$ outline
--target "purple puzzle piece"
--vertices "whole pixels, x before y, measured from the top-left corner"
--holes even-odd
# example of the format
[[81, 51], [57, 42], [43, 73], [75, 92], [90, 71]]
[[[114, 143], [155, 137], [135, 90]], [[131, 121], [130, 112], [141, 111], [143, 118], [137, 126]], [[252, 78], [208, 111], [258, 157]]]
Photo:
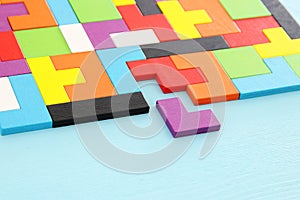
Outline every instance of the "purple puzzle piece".
[[25, 59], [19, 59], [21, 60], [16, 60], [1, 62], [0, 60], [0, 78], [2, 77], [6, 77], [11, 76], [25, 74], [31, 73], [30, 69], [29, 68]]
[[99, 50], [100, 49], [114, 48], [115, 46], [110, 36], [111, 33], [115, 33], [124, 32], [129, 30], [127, 26], [123, 20], [108, 20], [110, 21], [94, 22], [82, 24], [95, 49]]
[[1, 4], [0, 7], [0, 30], [1, 32], [6, 31], [11, 31], [12, 29], [9, 23], [7, 18], [10, 16], [28, 15], [28, 12], [24, 3], [17, 3], [13, 4]]
[[158, 100], [156, 106], [162, 117], [166, 123], [174, 138], [204, 133], [206, 133], [220, 130], [221, 125], [218, 120], [214, 114], [211, 110], [206, 110], [194, 112], [188, 112], [182, 103], [179, 98], [170, 98], [172, 99]]

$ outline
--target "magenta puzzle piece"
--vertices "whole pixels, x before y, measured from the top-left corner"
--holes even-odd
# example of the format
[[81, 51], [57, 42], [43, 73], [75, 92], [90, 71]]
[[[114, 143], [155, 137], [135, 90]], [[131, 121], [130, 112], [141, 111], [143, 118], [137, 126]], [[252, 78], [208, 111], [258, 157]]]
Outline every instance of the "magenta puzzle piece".
[[7, 18], [10, 16], [28, 15], [28, 12], [24, 4], [25, 3], [16, 3], [14, 4], [1, 4], [0, 7], [0, 32], [7, 31], [11, 31], [12, 29]]
[[117, 33], [122, 32], [129, 31], [128, 27], [127, 26], [123, 20], [108, 20], [110, 21], [94, 22], [82, 24], [93, 45], [95, 49], [99, 50], [100, 49], [104, 49], [111, 48], [115, 47], [115, 46], [110, 36], [111, 33]]
[[0, 61], [0, 78], [3, 77], [13, 76], [18, 75], [31, 73], [26, 61], [24, 60], [26, 59], [22, 59], [18, 60], [15, 60], [3, 62]]
[[218, 120], [214, 114], [211, 110], [206, 110], [194, 112], [189, 112], [187, 111], [179, 98], [170, 98], [172, 99], [158, 100], [156, 106], [162, 117], [166, 123], [174, 138], [198, 134], [202, 133], [206, 133], [220, 130], [221, 125]]

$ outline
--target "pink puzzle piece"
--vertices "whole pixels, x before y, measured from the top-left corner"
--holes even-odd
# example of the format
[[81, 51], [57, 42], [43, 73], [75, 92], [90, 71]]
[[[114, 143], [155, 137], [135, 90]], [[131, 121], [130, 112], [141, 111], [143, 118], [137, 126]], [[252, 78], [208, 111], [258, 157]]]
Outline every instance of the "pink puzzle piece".
[[31, 73], [28, 66], [26, 61], [24, 60], [26, 59], [21, 59], [19, 60], [15, 60], [3, 62], [0, 61], [0, 78], [3, 77], [13, 76], [18, 75]]
[[8, 21], [8, 17], [11, 16], [28, 15], [27, 9], [26, 8], [24, 4], [25, 3], [17, 3], [13, 4], [4, 4], [6, 5], [0, 4], [0, 32], [7, 31], [11, 31], [12, 29]]
[[99, 50], [101, 49], [114, 48], [115, 46], [110, 36], [111, 33], [116, 33], [129, 31], [128, 27], [127, 26], [123, 20], [108, 20], [110, 21], [94, 22], [82, 24], [95, 49]]
[[206, 110], [194, 112], [188, 112], [182, 103], [179, 98], [170, 98], [172, 99], [158, 100], [156, 106], [162, 117], [166, 123], [174, 138], [198, 134], [202, 133], [206, 133], [220, 130], [221, 125], [214, 114], [211, 110]]

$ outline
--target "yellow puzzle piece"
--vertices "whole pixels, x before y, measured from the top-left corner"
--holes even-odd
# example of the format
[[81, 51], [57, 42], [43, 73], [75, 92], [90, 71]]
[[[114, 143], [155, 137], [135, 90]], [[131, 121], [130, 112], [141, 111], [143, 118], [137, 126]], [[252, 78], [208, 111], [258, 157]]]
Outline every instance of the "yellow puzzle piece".
[[78, 68], [64, 70], [60, 70], [56, 71], [56, 70], [50, 58], [51, 57], [42, 57], [38, 58], [31, 58], [27, 60], [29, 66], [40, 91], [46, 105], [50, 105], [63, 103], [70, 102], [70, 100], [64, 88], [64, 86], [72, 85], [77, 84], [84, 83], [86, 82], [81, 72]]
[[182, 7], [178, 1], [164, 1], [160, 2], [156, 2], [169, 22], [173, 28], [176, 32], [179, 38], [182, 39], [200, 38], [201, 36], [196, 27], [194, 26], [197, 24], [211, 23], [213, 21], [212, 20], [209, 16], [205, 10], [199, 10], [185, 11]]
[[300, 39], [296, 39], [292, 40], [290, 38], [283, 28], [270, 28], [272, 29], [267, 29], [263, 30], [264, 34], [267, 36], [270, 41], [270, 43], [261, 44], [255, 45], [253, 46], [262, 58], [269, 58], [282, 56], [286, 56], [296, 54], [300, 54]]
[[136, 4], [135, 0], [112, 0], [115, 5], [116, 6], [120, 6], [129, 5]]

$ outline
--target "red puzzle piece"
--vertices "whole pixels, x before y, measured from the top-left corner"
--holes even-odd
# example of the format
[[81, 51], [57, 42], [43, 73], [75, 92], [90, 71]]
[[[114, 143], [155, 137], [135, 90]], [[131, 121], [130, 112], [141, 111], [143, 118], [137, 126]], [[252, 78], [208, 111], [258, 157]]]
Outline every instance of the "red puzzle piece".
[[224, 39], [226, 40], [230, 47], [253, 46], [251, 45], [258, 44], [266, 43], [270, 42], [263, 32], [264, 29], [270, 28], [279, 27], [279, 25], [276, 20], [272, 17], [260, 17], [262, 18], [258, 18], [239, 20], [235, 21], [241, 31], [241, 33], [237, 33], [229, 34], [224, 35]]
[[5, 32], [0, 32], [0, 60], [3, 61], [18, 60], [23, 58], [23, 55], [18, 44], [14, 34], [12, 31], [9, 31]]
[[152, 79], [156, 79], [161, 88], [164, 93], [168, 93], [182, 91], [186, 90], [187, 86], [189, 85], [206, 82], [207, 81], [205, 77], [199, 68], [195, 68], [180, 70], [177, 69], [170, 57], [162, 57], [158, 58], [154, 58], [145, 60], [129, 62], [127, 64], [136, 80], [139, 81]]
[[119, 6], [117, 7], [122, 16], [123, 19], [131, 31], [132, 30], [133, 30], [153, 29], [153, 30], [161, 42], [169, 41], [174, 40], [178, 40], [177, 34], [174, 32], [171, 26], [163, 14], [157, 14], [153, 15], [143, 16], [139, 9], [136, 5], [130, 5], [126, 6]]

